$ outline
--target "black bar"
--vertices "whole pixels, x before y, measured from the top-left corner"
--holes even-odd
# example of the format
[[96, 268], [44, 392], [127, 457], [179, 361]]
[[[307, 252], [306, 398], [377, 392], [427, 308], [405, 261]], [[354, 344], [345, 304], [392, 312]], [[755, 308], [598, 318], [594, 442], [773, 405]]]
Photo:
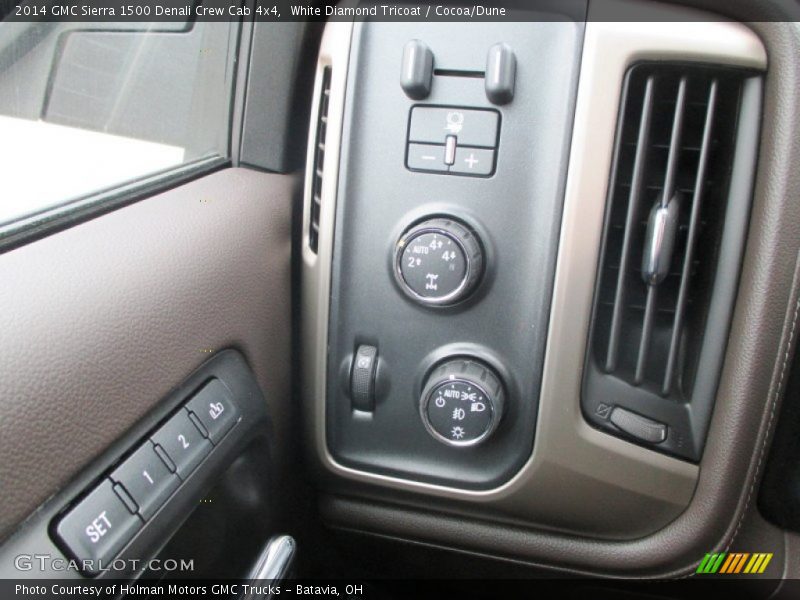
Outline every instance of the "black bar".
[[681, 330], [685, 314], [691, 270], [699, 227], [699, 216], [704, 190], [704, 186], [712, 137], [712, 130], [718, 90], [718, 83], [716, 79], [711, 82], [700, 154], [694, 192], [685, 254], [677, 303], [669, 349], [668, 357], [662, 389], [662, 394], [667, 395], [671, 391]]
[[625, 297], [625, 279], [631, 252], [632, 238], [634, 229], [638, 220], [638, 207], [643, 187], [653, 103], [653, 90], [655, 78], [651, 75], [647, 80], [644, 94], [642, 115], [639, 128], [634, 166], [627, 210], [625, 229], [616, 289], [605, 370], [610, 373], [617, 368], [620, 332], [622, 323], [622, 314]]

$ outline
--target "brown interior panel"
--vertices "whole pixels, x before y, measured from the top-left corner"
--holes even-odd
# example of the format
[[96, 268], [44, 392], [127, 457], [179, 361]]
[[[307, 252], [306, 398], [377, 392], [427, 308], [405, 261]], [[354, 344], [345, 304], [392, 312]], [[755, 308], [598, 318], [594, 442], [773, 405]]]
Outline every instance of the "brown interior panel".
[[270, 451], [279, 457], [289, 414], [290, 340], [291, 203], [295, 187], [293, 177], [226, 168], [195, 181], [0, 255], [0, 341], [0, 446], [3, 501], [0, 510], [0, 537], [6, 537], [12, 528], [139, 419], [185, 377], [218, 350], [237, 347], [247, 359], [270, 406], [275, 425]]

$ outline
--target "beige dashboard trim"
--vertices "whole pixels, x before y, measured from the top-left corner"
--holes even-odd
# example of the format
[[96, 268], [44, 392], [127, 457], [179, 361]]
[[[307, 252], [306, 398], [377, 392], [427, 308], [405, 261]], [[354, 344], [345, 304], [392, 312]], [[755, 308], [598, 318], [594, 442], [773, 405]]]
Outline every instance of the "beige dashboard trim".
[[[689, 505], [698, 477], [698, 467], [601, 433], [586, 424], [581, 414], [579, 394], [604, 214], [608, 177], [623, 79], [628, 66], [640, 60], [662, 59], [712, 63], [765, 70], [767, 55], [758, 37], [744, 26], [728, 22], [696, 20], [701, 14], [663, 6], [613, 0], [613, 6], [624, 11], [633, 7], [644, 20], [643, 10], [653, 22], [587, 22], [586, 27], [561, 233], [534, 449], [530, 458], [513, 478], [497, 488], [475, 491], [435, 485], [356, 470], [340, 464], [329, 453], [326, 440], [325, 400], [328, 316], [336, 190], [352, 23], [330, 23], [322, 40], [317, 83], [323, 66], [333, 65], [323, 199], [318, 255], [309, 252], [304, 231], [302, 324], [304, 401], [307, 411], [308, 434], [319, 462], [328, 472], [345, 480], [460, 502], [462, 506], [480, 507], [485, 515], [583, 535], [613, 539], [630, 539], [647, 535], [665, 526]], [[310, 209], [310, 177], [306, 186], [305, 212]], [[692, 22], [670, 23], [687, 15], [695, 17]], [[309, 140], [315, 140], [313, 123]], [[612, 3], [603, 2], [604, 12]]]

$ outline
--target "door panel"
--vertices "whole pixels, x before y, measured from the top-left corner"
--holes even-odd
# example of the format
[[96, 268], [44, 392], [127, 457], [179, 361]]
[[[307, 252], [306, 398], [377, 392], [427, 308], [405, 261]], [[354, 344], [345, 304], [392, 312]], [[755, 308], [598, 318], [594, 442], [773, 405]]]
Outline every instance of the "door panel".
[[248, 361], [265, 396], [275, 425], [269, 450], [279, 460], [289, 415], [291, 206], [295, 183], [292, 177], [235, 169], [226, 169], [40, 240], [0, 255], [0, 342], [4, 348], [0, 356], [0, 471], [4, 501], [0, 507], [0, 537], [6, 537], [17, 524], [146, 413], [213, 353], [225, 348], [238, 348]]

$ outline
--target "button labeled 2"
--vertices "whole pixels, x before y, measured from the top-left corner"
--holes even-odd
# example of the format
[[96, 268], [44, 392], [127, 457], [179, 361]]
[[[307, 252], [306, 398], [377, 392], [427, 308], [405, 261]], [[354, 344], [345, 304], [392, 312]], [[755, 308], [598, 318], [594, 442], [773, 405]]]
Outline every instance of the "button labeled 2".
[[197, 467], [202, 460], [212, 449], [211, 443], [204, 438], [189, 418], [189, 414], [184, 410], [180, 410], [151, 437], [152, 441], [163, 449], [175, 465], [179, 476], [184, 479]]

